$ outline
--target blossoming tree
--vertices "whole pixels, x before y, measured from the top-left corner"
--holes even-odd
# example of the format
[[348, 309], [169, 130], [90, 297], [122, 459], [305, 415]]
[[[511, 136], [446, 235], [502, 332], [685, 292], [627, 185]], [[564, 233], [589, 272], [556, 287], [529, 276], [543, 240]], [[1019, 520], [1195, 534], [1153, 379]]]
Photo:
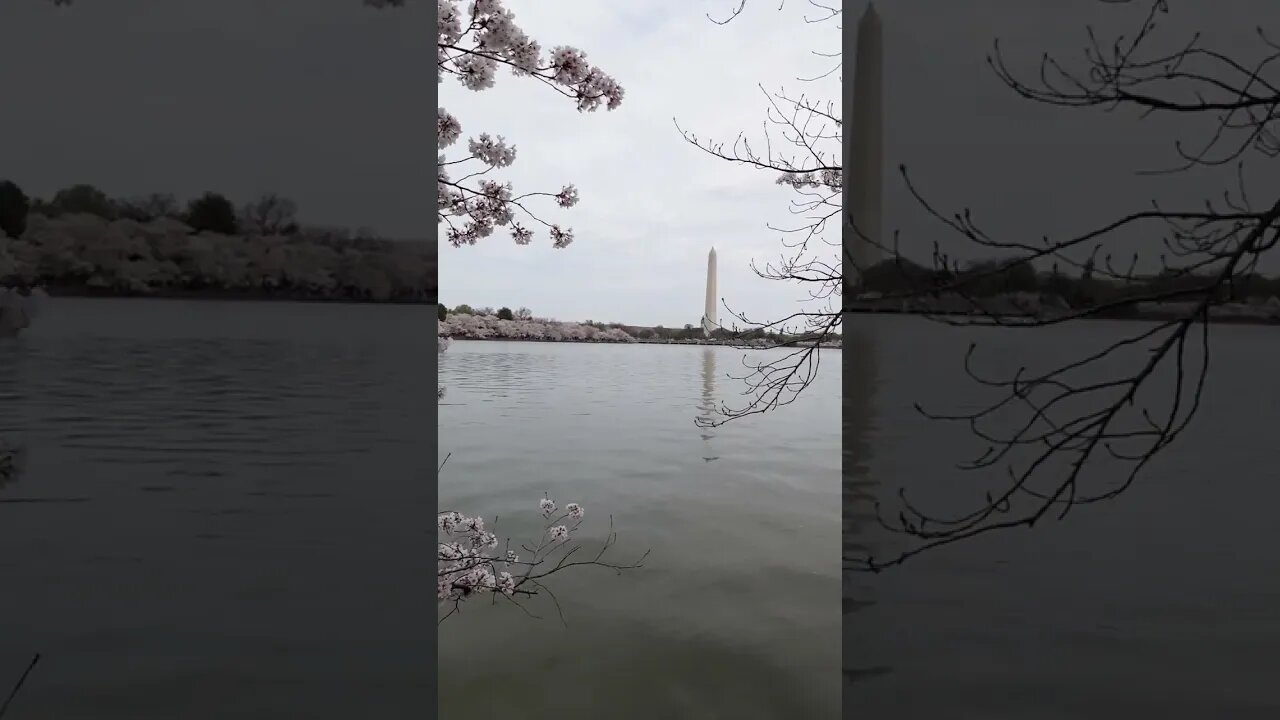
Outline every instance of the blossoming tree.
[[540, 341], [634, 343], [636, 339], [620, 328], [603, 328], [571, 322], [558, 322], [545, 319], [533, 318], [518, 320], [505, 320], [495, 317], [476, 314], [459, 313], [450, 316], [438, 326], [439, 334], [458, 339], [506, 339]]
[[[474, 0], [465, 14], [457, 0], [438, 0], [438, 83], [450, 76], [473, 92], [493, 88], [499, 68], [508, 68], [514, 76], [533, 78], [576, 103], [580, 112], [591, 112], [603, 107], [613, 111], [622, 103], [623, 89], [613, 78], [588, 63], [585, 52], [568, 46], [557, 46], [547, 53], [516, 24], [514, 14], [503, 7], [501, 0]], [[530, 209], [528, 202], [535, 197], [550, 197], [562, 208], [572, 207], [579, 200], [575, 186], [566, 184], [559, 192], [530, 192], [515, 194], [511, 184], [484, 177], [494, 170], [512, 165], [517, 151], [504, 137], [481, 133], [467, 140], [465, 152], [450, 158], [443, 151], [461, 139], [462, 126], [458, 119], [443, 108], [438, 108], [437, 122], [439, 155], [437, 168], [438, 224], [448, 224], [447, 237], [452, 246], [472, 245], [493, 233], [497, 227], [507, 227], [518, 245], [531, 243], [533, 232], [524, 224], [531, 221], [547, 228], [555, 248], [566, 248], [573, 240], [573, 230], [543, 220]]]
[[430, 247], [420, 243], [367, 239], [361, 247], [324, 237], [313, 237], [305, 227], [295, 236], [232, 236], [209, 233], [193, 234], [189, 226], [167, 217], [142, 223], [129, 219], [108, 220], [87, 214], [71, 214], [52, 218], [33, 213], [23, 236], [0, 246], [0, 282], [14, 282], [23, 286], [46, 284], [67, 287], [84, 287], [104, 292], [145, 295], [210, 289], [312, 299], [421, 300], [429, 295]]

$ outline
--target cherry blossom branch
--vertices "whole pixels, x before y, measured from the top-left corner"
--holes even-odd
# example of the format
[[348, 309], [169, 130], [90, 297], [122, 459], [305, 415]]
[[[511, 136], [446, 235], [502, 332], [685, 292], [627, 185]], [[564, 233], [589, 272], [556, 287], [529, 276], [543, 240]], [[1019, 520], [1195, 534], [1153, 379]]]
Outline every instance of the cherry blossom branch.
[[[586, 511], [579, 503], [568, 503], [561, 512], [550, 496], [544, 495], [538, 505], [545, 522], [542, 532], [535, 543], [520, 546], [530, 556], [525, 560], [512, 549], [509, 538], [501, 554], [491, 553], [499, 547], [498, 535], [485, 529], [485, 523], [482, 517], [469, 517], [451, 509], [437, 512], [438, 554], [437, 578], [439, 607], [450, 607], [438, 620], [440, 624], [461, 610], [463, 601], [489, 595], [494, 603], [500, 598], [510, 601], [531, 617], [536, 617], [519, 603], [518, 598], [534, 596], [543, 590], [551, 597], [563, 622], [564, 618], [558, 599], [541, 581], [551, 575], [574, 567], [593, 566], [610, 569], [619, 574], [623, 571], [642, 567], [649, 551], [630, 564], [605, 561], [604, 556], [617, 540], [611, 515], [609, 521], [609, 530], [598, 552], [588, 560], [571, 559], [583, 546], [573, 543], [573, 534], [581, 525]], [[447, 337], [439, 337], [438, 352], [443, 353], [450, 343]], [[440, 472], [451, 455], [447, 455], [437, 468]], [[444, 396], [444, 386], [438, 386], [439, 398]]]
[[[532, 77], [575, 102], [579, 112], [593, 112], [602, 107], [612, 111], [621, 105], [624, 90], [614, 79], [587, 62], [586, 53], [573, 47], [557, 46], [544, 56], [541, 46], [516, 25], [514, 14], [503, 7], [501, 0], [474, 0], [465, 16], [456, 0], [438, 0], [438, 83], [448, 74], [469, 90], [480, 91], [493, 87], [498, 67], [507, 67], [515, 76]], [[513, 196], [511, 184], [485, 180], [477, 186], [464, 185], [464, 181], [513, 164], [517, 149], [503, 138], [484, 133], [468, 140], [468, 157], [449, 161], [443, 152], [438, 156], [438, 224], [447, 225], [446, 237], [452, 246], [473, 245], [500, 227], [508, 228], [513, 239], [519, 246], [531, 243], [533, 232], [514, 220], [517, 212], [548, 228], [555, 248], [566, 248], [574, 239], [572, 230], [541, 219], [519, 200], [541, 196], [552, 197], [561, 208], [570, 208], [579, 201], [575, 186], [566, 184], [558, 193], [537, 192]], [[438, 108], [437, 121], [438, 146], [441, 151], [455, 143], [462, 133], [461, 123], [443, 108]], [[452, 179], [448, 167], [475, 161], [483, 167], [459, 179]]]
[[519, 605], [517, 598], [550, 591], [541, 581], [545, 578], [573, 567], [594, 566], [621, 572], [642, 567], [648, 551], [631, 563], [617, 563], [604, 560], [605, 555], [617, 540], [611, 515], [608, 535], [598, 551], [590, 559], [580, 560], [571, 559], [584, 547], [572, 543], [572, 535], [581, 525], [585, 513], [581, 505], [572, 502], [565, 506], [565, 512], [557, 515], [557, 506], [548, 496], [540, 500], [540, 510], [546, 522], [537, 543], [520, 546], [531, 555], [526, 560], [511, 548], [509, 539], [502, 554], [490, 554], [500, 545], [496, 534], [486, 530], [483, 518], [465, 516], [452, 510], [438, 513], [438, 603], [451, 608], [439, 619], [440, 623], [459, 611], [464, 601], [486, 595], [501, 596]]

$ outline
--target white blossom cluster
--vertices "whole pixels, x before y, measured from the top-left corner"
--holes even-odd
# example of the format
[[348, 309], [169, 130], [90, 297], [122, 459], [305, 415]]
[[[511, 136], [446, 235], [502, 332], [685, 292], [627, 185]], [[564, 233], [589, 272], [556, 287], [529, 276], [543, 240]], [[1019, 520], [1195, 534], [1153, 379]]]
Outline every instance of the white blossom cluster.
[[[566, 505], [564, 513], [556, 517], [557, 505], [548, 497], [544, 497], [539, 504], [540, 511], [548, 523], [539, 542], [531, 549], [532, 555], [529, 562], [523, 562], [518, 554], [509, 549], [502, 553], [497, 552], [499, 543], [495, 534], [487, 530], [481, 517], [469, 517], [453, 511], [438, 513], [438, 603], [456, 602], [484, 593], [500, 593], [511, 598], [530, 576], [540, 557], [569, 541], [584, 516], [583, 507], [575, 502]], [[518, 578], [512, 572], [517, 566], [525, 568]], [[573, 524], [559, 522], [566, 519]]]
[[483, 519], [479, 517], [467, 517], [453, 511], [438, 514], [438, 530], [442, 538], [438, 543], [438, 602], [461, 600], [481, 592], [500, 592], [508, 596], [514, 595], [517, 584], [510, 570], [498, 570], [495, 563], [502, 562], [506, 568], [518, 560], [518, 556], [507, 554], [511, 561], [501, 560], [488, 552], [498, 548], [497, 536], [485, 530]]
[[842, 173], [840, 168], [826, 168], [816, 173], [812, 171], [782, 173], [775, 182], [779, 185], [786, 185], [796, 188], [814, 188], [823, 187], [835, 190], [842, 190]]
[[[501, 0], [473, 0], [465, 12], [458, 0], [438, 0], [438, 83], [451, 74], [466, 88], [479, 91], [493, 87], [499, 66], [507, 66], [514, 75], [536, 77], [575, 101], [579, 111], [588, 112], [604, 107], [610, 111], [620, 106], [625, 91], [613, 78], [588, 62], [584, 51], [560, 45], [547, 53], [516, 24], [514, 13], [504, 8]], [[466, 180], [514, 163], [517, 149], [503, 137], [482, 133], [466, 141], [466, 155], [450, 160], [443, 151], [460, 140], [463, 125], [444, 108], [438, 108], [437, 122], [438, 150], [438, 223], [447, 224], [446, 238], [454, 247], [473, 245], [499, 228], [507, 228], [516, 244], [525, 245], [532, 241], [533, 231], [515, 220], [518, 210], [534, 222], [546, 226], [555, 248], [565, 248], [574, 241], [573, 230], [540, 219], [526, 208], [523, 201], [534, 196], [552, 196], [559, 207], [570, 208], [578, 202], [578, 191], [569, 184], [556, 193], [534, 192], [515, 196], [511, 184], [486, 179], [467, 185]]]

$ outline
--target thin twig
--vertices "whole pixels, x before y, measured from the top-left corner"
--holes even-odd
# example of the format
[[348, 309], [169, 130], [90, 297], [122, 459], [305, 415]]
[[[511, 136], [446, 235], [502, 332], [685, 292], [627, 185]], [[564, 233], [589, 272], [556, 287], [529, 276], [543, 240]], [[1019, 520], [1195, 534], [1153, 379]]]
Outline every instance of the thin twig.
[[40, 653], [35, 653], [27, 667], [10, 692], [3, 705], [0, 705], [0, 718], [3, 718], [11, 703], [25, 682], [28, 676], [37, 664], [41, 657]]

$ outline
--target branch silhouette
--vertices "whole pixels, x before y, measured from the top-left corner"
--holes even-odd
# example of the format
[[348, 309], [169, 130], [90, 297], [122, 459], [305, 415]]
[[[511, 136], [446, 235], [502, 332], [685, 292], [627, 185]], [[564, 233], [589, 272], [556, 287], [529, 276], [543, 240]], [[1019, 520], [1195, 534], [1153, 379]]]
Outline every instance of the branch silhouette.
[[[1280, 51], [1259, 28], [1258, 37], [1274, 51], [1250, 65], [1222, 51], [1202, 47], [1199, 34], [1179, 43], [1172, 52], [1158, 50], [1157, 17], [1170, 12], [1167, 1], [1149, 2], [1136, 31], [1104, 41], [1098, 31], [1087, 27], [1083, 67], [1043, 55], [1033, 81], [1013, 71], [997, 39], [987, 64], [1014, 93], [1033, 102], [1067, 108], [1131, 111], [1138, 119], [1175, 114], [1204, 120], [1203, 137], [1173, 143], [1177, 161], [1167, 168], [1138, 170], [1139, 175], [1189, 173], [1236, 163], [1235, 185], [1200, 208], [1164, 208], [1159, 203], [1066, 238], [1042, 237], [1038, 243], [995, 237], [983, 230], [968, 209], [946, 215], [916, 187], [905, 167], [900, 170], [907, 188], [923, 210], [970, 247], [993, 251], [1005, 258], [973, 273], [935, 247], [932, 269], [925, 272], [901, 254], [897, 234], [890, 249], [897, 282], [882, 296], [927, 306], [942, 295], [962, 302], [962, 313], [929, 315], [939, 323], [1034, 331], [1098, 317], [1123, 317], [1153, 306], [1163, 308], [1161, 321], [1136, 325], [1127, 336], [1104, 347], [1063, 358], [1047, 369], [988, 374], [980, 370], [975, 345], [965, 355], [964, 372], [978, 386], [994, 390], [997, 399], [976, 409], [944, 412], [917, 405], [920, 414], [935, 421], [963, 424], [986, 448], [976, 457], [958, 466], [961, 471], [1002, 474], [1003, 481], [962, 513], [941, 513], [923, 508], [902, 490], [893, 506], [877, 504], [880, 527], [906, 538], [905, 548], [880, 558], [867, 554], [845, 558], [848, 568], [878, 571], [934, 549], [995, 532], [1065, 517], [1072, 508], [1112, 499], [1127, 491], [1155, 458], [1184, 432], [1200, 407], [1211, 364], [1210, 328], [1221, 307], [1239, 298], [1261, 257], [1280, 239], [1280, 194], [1258, 206], [1245, 181], [1247, 161], [1274, 159], [1280, 150], [1274, 132], [1280, 101], [1273, 65]], [[973, 292], [975, 285], [1042, 260], [1080, 270], [1082, 292], [1053, 312], [1010, 314], [1006, 305]], [[1137, 231], [1162, 233], [1146, 260], [1159, 259], [1159, 273], [1138, 273], [1141, 252], [1123, 266], [1112, 261], [1125, 234]], [[1115, 483], [1096, 488], [1090, 479], [1103, 468], [1121, 471]], [[1089, 253], [1082, 262], [1075, 250]]]

